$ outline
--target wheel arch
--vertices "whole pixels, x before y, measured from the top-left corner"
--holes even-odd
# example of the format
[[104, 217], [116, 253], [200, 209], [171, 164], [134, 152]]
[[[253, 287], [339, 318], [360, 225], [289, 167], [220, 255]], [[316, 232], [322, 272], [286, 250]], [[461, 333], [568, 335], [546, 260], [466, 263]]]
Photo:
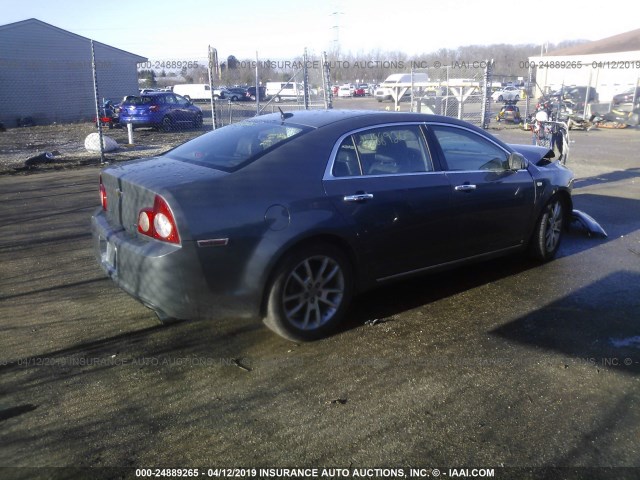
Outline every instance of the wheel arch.
[[572, 217], [573, 204], [572, 199], [570, 192], [564, 189], [559, 189], [549, 200], [555, 196], [556, 196], [561, 200], [563, 208], [564, 220], [564, 224], [566, 230], [571, 223]]
[[278, 270], [289, 254], [295, 251], [319, 244], [331, 245], [344, 253], [351, 267], [353, 274], [354, 283], [353, 287], [355, 292], [358, 292], [360, 273], [357, 268], [358, 262], [356, 251], [354, 247], [348, 241], [336, 234], [330, 233], [319, 233], [314, 235], [299, 239], [283, 248], [270, 264], [268, 269], [268, 273], [262, 286], [259, 309], [259, 313], [262, 318], [267, 314], [267, 305], [271, 286], [275, 280], [276, 274]]

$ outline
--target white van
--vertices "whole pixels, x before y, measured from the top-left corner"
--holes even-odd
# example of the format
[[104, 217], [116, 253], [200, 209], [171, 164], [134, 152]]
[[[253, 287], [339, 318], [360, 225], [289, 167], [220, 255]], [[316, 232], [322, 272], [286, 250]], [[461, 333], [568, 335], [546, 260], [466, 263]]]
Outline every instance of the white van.
[[390, 74], [381, 85], [375, 90], [374, 95], [378, 102], [381, 102], [385, 100], [394, 100], [399, 94], [400, 98], [410, 96], [410, 89], [411, 85], [420, 86], [429, 81], [428, 75], [425, 73], [414, 73], [413, 75], [400, 73], [401, 74]]
[[303, 84], [292, 82], [266, 82], [266, 93], [267, 97], [274, 97], [274, 102], [279, 102], [283, 100], [300, 100], [303, 96]]
[[[210, 86], [207, 84], [182, 84], [173, 86], [173, 92], [195, 102], [198, 101], [208, 101], [211, 99]], [[220, 90], [214, 89], [214, 99], [224, 98], [224, 96]]]

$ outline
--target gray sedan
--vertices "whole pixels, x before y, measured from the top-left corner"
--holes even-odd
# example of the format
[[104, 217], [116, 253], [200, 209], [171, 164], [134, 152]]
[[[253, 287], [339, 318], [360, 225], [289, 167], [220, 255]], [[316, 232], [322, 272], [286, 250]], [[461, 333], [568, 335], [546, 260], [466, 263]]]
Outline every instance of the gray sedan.
[[541, 147], [508, 145], [468, 123], [447, 117], [407, 113], [334, 110], [265, 115], [207, 133], [157, 157], [111, 166], [101, 172], [100, 187], [102, 206], [91, 218], [97, 261], [117, 285], [155, 311], [161, 320], [250, 316], [260, 318], [275, 332], [293, 340], [311, 340], [330, 334], [344, 317], [354, 294], [406, 277], [524, 250], [543, 262], [554, 258], [572, 210], [572, 172], [551, 158], [552, 152]]

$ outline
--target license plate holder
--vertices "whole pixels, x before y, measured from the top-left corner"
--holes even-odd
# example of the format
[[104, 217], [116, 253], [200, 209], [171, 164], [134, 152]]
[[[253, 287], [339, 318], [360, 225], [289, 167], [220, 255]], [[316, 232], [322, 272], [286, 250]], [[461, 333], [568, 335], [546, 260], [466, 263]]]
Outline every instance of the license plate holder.
[[117, 247], [111, 242], [105, 239], [100, 239], [101, 247], [101, 260], [104, 265], [111, 271], [115, 271], [117, 264]]

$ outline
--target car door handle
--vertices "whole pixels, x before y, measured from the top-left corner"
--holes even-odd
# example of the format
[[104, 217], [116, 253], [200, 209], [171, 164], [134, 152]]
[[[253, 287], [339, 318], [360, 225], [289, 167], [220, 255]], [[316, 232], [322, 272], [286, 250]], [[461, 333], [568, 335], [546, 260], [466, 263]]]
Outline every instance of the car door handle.
[[348, 195], [344, 196], [344, 201], [347, 202], [362, 202], [368, 200], [373, 199], [373, 194], [367, 193], [358, 193], [360, 194]]
[[459, 185], [454, 187], [454, 190], [457, 191], [471, 191], [476, 189], [477, 188], [476, 185], [468, 184], [462, 184], [464, 185]]

